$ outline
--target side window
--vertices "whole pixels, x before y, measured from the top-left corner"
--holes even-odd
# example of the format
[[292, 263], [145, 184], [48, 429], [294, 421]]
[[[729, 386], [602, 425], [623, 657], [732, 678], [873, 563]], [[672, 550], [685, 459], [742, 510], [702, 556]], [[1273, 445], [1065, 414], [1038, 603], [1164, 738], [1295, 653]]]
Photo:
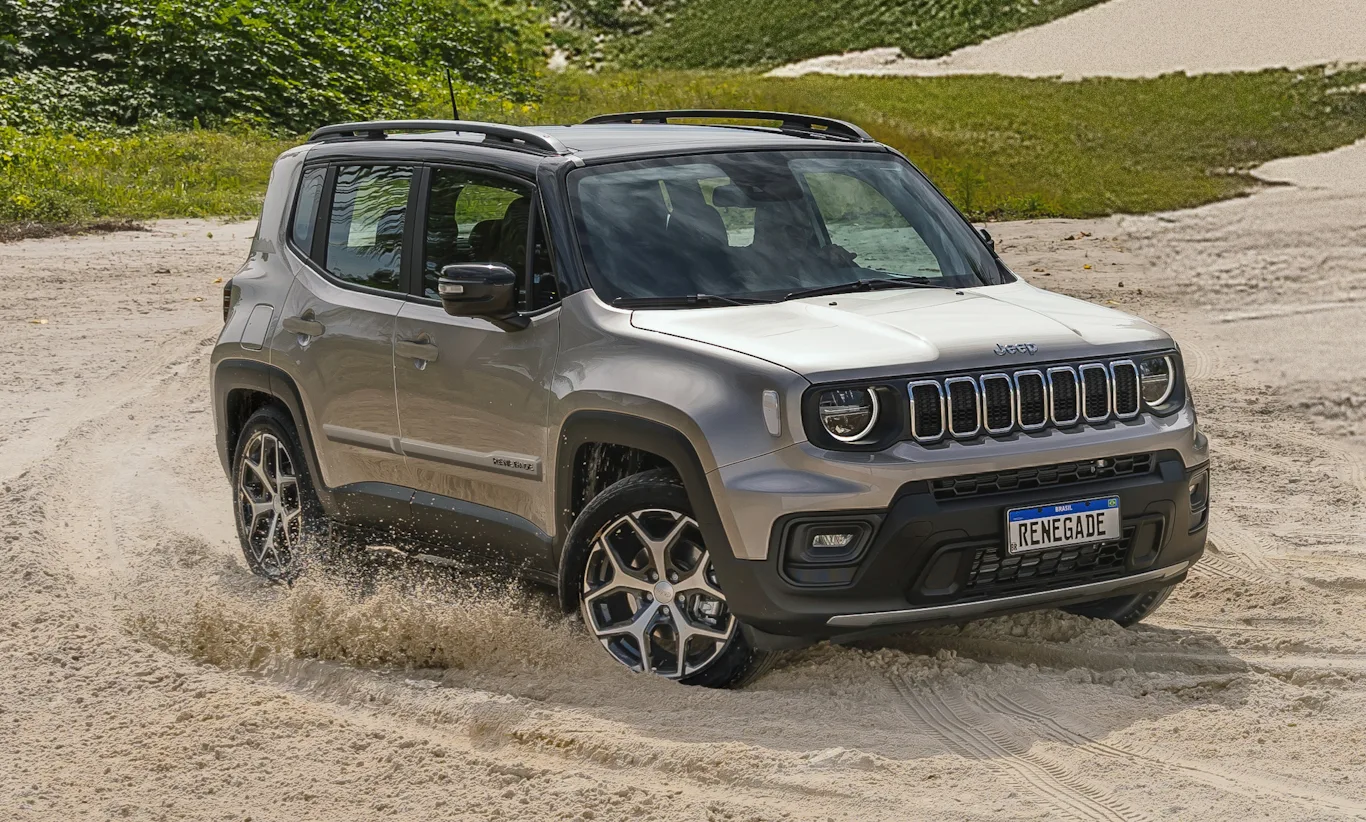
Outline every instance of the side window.
[[423, 275], [423, 294], [429, 298], [437, 299], [437, 282], [445, 265], [467, 262], [498, 262], [506, 264], [521, 277], [525, 276], [530, 211], [533, 198], [531, 186], [476, 172], [440, 168], [432, 170], [426, 217]]
[[851, 175], [831, 172], [806, 172], [803, 176], [829, 233], [831, 242], [854, 254], [857, 265], [872, 270], [907, 276], [942, 277], [943, 273], [937, 258], [921, 236], [894, 205], [873, 186]]
[[290, 237], [296, 248], [307, 256], [312, 253], [317, 214], [320, 205], [326, 172], [326, 167], [316, 166], [305, 170], [300, 183], [295, 205]]
[[408, 168], [376, 166], [343, 166], [338, 169], [328, 230], [328, 239], [324, 266], [332, 275], [347, 282], [390, 291], [399, 291], [404, 225], [412, 170]]

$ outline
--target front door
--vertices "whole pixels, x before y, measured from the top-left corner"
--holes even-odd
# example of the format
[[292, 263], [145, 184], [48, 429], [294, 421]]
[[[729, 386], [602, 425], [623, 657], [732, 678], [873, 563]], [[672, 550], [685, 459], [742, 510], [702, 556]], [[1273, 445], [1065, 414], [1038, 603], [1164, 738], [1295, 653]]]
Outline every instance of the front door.
[[[549, 571], [553, 497], [546, 472], [547, 426], [552, 372], [558, 345], [558, 311], [553, 309], [553, 288], [537, 288], [534, 282], [551, 283], [548, 256], [529, 243], [529, 223], [536, 197], [530, 183], [484, 172], [438, 167], [429, 169], [419, 212], [423, 220], [421, 281], [398, 315], [395, 340], [395, 378], [402, 444], [410, 484], [418, 490], [413, 503], [414, 524], [452, 552], [481, 554], [516, 565]], [[508, 332], [483, 319], [450, 316], [435, 297], [440, 268], [455, 262], [503, 262], [523, 279], [522, 304], [533, 316], [529, 328]]]
[[[273, 345], [272, 362], [290, 375], [300, 390], [325, 485], [338, 491], [339, 503], [363, 504], [372, 495], [347, 492], [372, 491], [383, 483], [393, 486], [393, 519], [407, 515], [407, 502], [402, 493], [405, 460], [398, 446], [399, 429], [394, 387], [393, 333], [405, 296], [401, 281], [403, 239], [410, 184], [416, 169], [392, 166], [354, 165], [310, 168], [306, 172], [290, 240], [297, 274], [283, 308], [279, 334]], [[311, 196], [320, 197], [315, 222], [300, 216]], [[365, 519], [387, 518], [383, 511], [342, 511]]]

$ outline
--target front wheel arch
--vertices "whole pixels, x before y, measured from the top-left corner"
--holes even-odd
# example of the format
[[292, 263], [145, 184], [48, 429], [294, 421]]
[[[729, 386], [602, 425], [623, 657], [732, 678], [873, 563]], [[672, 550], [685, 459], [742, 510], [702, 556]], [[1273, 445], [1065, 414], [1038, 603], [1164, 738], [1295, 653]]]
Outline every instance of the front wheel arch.
[[[562, 427], [556, 459], [556, 541], [553, 560], [562, 567], [565, 547], [576, 516], [575, 485], [576, 456], [583, 446], [595, 443], [624, 446], [658, 457], [664, 464], [651, 467], [671, 470], [684, 487], [706, 541], [721, 558], [720, 568], [734, 555], [698, 453], [685, 434], [673, 427], [644, 418], [610, 411], [578, 411], [568, 417]], [[559, 588], [561, 603], [567, 612], [578, 608], [576, 580], [567, 581], [561, 572]]]

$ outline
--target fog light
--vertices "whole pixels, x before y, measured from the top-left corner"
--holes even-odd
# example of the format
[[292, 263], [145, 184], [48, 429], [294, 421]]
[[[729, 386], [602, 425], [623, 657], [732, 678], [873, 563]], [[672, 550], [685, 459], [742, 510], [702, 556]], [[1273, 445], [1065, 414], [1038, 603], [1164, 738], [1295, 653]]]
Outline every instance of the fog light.
[[784, 545], [781, 566], [787, 579], [801, 585], [840, 585], [850, 581], [869, 548], [879, 520], [876, 514], [835, 515], [816, 515], [809, 519], [801, 518], [784, 526], [780, 539]]
[[842, 533], [819, 533], [814, 535], [811, 544], [812, 549], [843, 549], [856, 539], [856, 532], [844, 532]]

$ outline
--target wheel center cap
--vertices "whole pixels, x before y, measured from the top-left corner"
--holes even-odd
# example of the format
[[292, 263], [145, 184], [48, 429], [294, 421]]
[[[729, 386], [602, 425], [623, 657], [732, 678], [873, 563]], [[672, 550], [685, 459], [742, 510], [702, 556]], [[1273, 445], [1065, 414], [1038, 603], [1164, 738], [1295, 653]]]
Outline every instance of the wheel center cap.
[[667, 581], [662, 579], [654, 585], [654, 598], [661, 603], [669, 603], [673, 600], [675, 593], [673, 586]]

